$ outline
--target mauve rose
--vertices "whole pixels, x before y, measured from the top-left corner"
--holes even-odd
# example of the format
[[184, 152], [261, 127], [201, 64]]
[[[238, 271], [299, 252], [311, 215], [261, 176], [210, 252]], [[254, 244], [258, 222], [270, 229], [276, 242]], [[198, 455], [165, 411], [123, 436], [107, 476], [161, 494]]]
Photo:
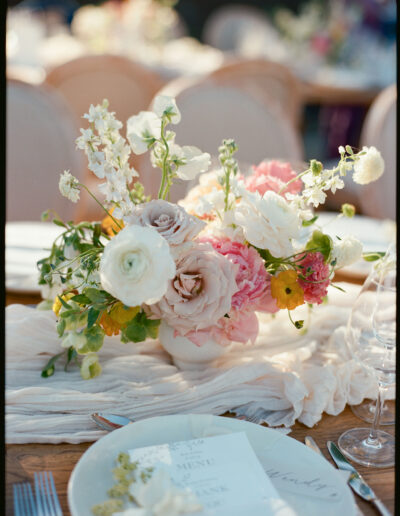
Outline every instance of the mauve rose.
[[160, 199], [141, 204], [136, 206], [132, 214], [127, 220], [127, 224], [134, 224], [155, 229], [160, 235], [164, 237], [171, 246], [179, 246], [184, 243], [193, 240], [205, 226], [205, 223], [194, 216], [187, 213], [184, 208], [161, 199]]
[[216, 251], [208, 244], [194, 243], [192, 247], [180, 256], [176, 264], [176, 275], [168, 284], [167, 292], [161, 300], [150, 307], [153, 317], [165, 320], [179, 335], [184, 335], [190, 331], [202, 329], [214, 324], [222, 317], [230, 311], [232, 297], [238, 289], [235, 279], [236, 273], [236, 267], [227, 259]]

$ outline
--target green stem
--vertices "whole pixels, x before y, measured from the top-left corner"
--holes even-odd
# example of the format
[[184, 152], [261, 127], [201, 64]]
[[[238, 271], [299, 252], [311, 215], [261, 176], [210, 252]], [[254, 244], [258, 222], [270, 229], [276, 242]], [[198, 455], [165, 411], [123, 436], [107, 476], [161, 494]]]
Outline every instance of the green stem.
[[121, 231], [123, 228], [112, 215], [102, 204], [87, 187], [83, 184], [79, 183], [79, 186], [83, 187], [95, 201], [105, 212], [113, 221]]
[[161, 126], [161, 139], [165, 147], [165, 151], [163, 160], [162, 169], [162, 179], [160, 187], [158, 194], [158, 199], [165, 199], [169, 189], [167, 181], [168, 177], [168, 172], [167, 161], [169, 153], [169, 148], [167, 140], [166, 140], [164, 132], [167, 121], [163, 119]]
[[280, 190], [278, 191], [278, 195], [279, 195], [284, 191], [286, 190], [288, 186], [305, 175], [306, 173], [310, 172], [310, 169], [307, 169], [307, 170], [301, 173], [287, 182], [286, 184], [282, 186]]

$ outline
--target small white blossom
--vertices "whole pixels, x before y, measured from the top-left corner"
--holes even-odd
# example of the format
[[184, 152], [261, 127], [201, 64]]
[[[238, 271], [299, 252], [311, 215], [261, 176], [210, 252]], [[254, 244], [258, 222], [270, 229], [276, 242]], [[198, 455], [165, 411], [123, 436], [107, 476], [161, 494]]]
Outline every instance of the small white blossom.
[[201, 150], [194, 146], [186, 146], [180, 147], [177, 145], [173, 145], [173, 151], [180, 159], [184, 161], [184, 164], [179, 166], [177, 170], [177, 174], [180, 179], [187, 180], [192, 180], [199, 174], [207, 171], [211, 162], [210, 154], [201, 152]]
[[350, 265], [355, 262], [362, 258], [362, 251], [363, 247], [361, 242], [357, 239], [352, 236], [346, 236], [338, 241], [335, 240], [331, 255], [331, 260], [336, 260], [335, 268], [339, 268]]
[[133, 151], [137, 154], [142, 154], [148, 150], [149, 146], [161, 137], [161, 119], [153, 112], [142, 111], [137, 115], [130, 117], [127, 122], [127, 137]]
[[99, 190], [105, 195], [106, 201], [111, 202], [120, 202], [125, 198], [127, 191], [126, 181], [124, 177], [120, 177], [115, 172], [106, 175], [107, 181], [99, 185], [98, 186]]
[[344, 154], [345, 152], [345, 148], [343, 146], [339, 146], [338, 149], [339, 154]]
[[153, 109], [156, 115], [161, 118], [166, 114], [168, 114], [172, 124], [178, 124], [181, 119], [181, 115], [174, 98], [169, 96], [159, 95], [155, 99], [153, 105]]
[[60, 175], [59, 188], [62, 195], [67, 198], [71, 201], [75, 203], [79, 200], [80, 196], [79, 183], [78, 179], [73, 176], [69, 171], [65, 171]]
[[380, 178], [384, 171], [384, 161], [379, 151], [374, 147], [369, 147], [364, 146], [362, 150], [366, 153], [358, 157], [357, 161], [354, 164], [354, 169], [353, 180], [357, 183], [363, 185], [368, 184]]

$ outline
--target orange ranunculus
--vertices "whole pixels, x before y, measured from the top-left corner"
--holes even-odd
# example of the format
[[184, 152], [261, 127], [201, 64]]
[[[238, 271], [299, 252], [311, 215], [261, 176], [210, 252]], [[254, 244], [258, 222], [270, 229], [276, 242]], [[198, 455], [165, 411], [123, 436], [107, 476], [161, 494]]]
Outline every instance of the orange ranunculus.
[[271, 277], [271, 295], [276, 301], [277, 306], [281, 309], [285, 309], [292, 310], [298, 306], [304, 304], [304, 294], [303, 290], [298, 282], [298, 274], [293, 270], [281, 271], [276, 277]]
[[[116, 236], [114, 235], [120, 231], [120, 227], [116, 224], [110, 215], [107, 215], [102, 221], [101, 227], [103, 232], [107, 234], [111, 237]], [[124, 225], [123, 221], [119, 219], [115, 219], [123, 229]], [[112, 214], [113, 210], [114, 212], [114, 207], [108, 211]]]

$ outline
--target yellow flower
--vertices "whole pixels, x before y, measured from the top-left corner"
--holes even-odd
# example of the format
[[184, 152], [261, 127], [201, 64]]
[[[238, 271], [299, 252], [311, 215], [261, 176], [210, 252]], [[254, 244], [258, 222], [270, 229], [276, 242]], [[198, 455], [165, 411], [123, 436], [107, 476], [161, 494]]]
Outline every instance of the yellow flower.
[[[102, 226], [102, 231], [112, 237], [117, 233], [120, 231], [120, 227], [114, 222], [113, 218], [109, 215], [107, 215], [102, 221], [101, 228]], [[124, 225], [123, 221], [119, 219], [115, 219], [120, 225], [123, 229]], [[114, 212], [114, 207], [108, 211], [112, 214], [113, 210]]]
[[[60, 310], [62, 306], [62, 304], [59, 298], [59, 296], [57, 296], [54, 300], [54, 302], [52, 308], [53, 311], [56, 315], [58, 318]], [[60, 297], [64, 300], [62, 301], [68, 302], [72, 297], [76, 295], [76, 292], [69, 292], [71, 293], [64, 294]]]
[[119, 302], [114, 305], [109, 314], [112, 320], [121, 325], [123, 325], [127, 323], [136, 316], [139, 311], [140, 311], [140, 307], [126, 307], [123, 303]]
[[271, 277], [271, 295], [276, 301], [277, 306], [281, 309], [285, 309], [292, 310], [298, 306], [304, 304], [304, 293], [297, 280], [299, 278], [295, 270], [287, 270], [279, 273], [277, 277]]
[[120, 333], [121, 325], [117, 322], [113, 320], [107, 312], [103, 312], [99, 322], [100, 326], [102, 327], [105, 332], [107, 336], [117, 335]]

